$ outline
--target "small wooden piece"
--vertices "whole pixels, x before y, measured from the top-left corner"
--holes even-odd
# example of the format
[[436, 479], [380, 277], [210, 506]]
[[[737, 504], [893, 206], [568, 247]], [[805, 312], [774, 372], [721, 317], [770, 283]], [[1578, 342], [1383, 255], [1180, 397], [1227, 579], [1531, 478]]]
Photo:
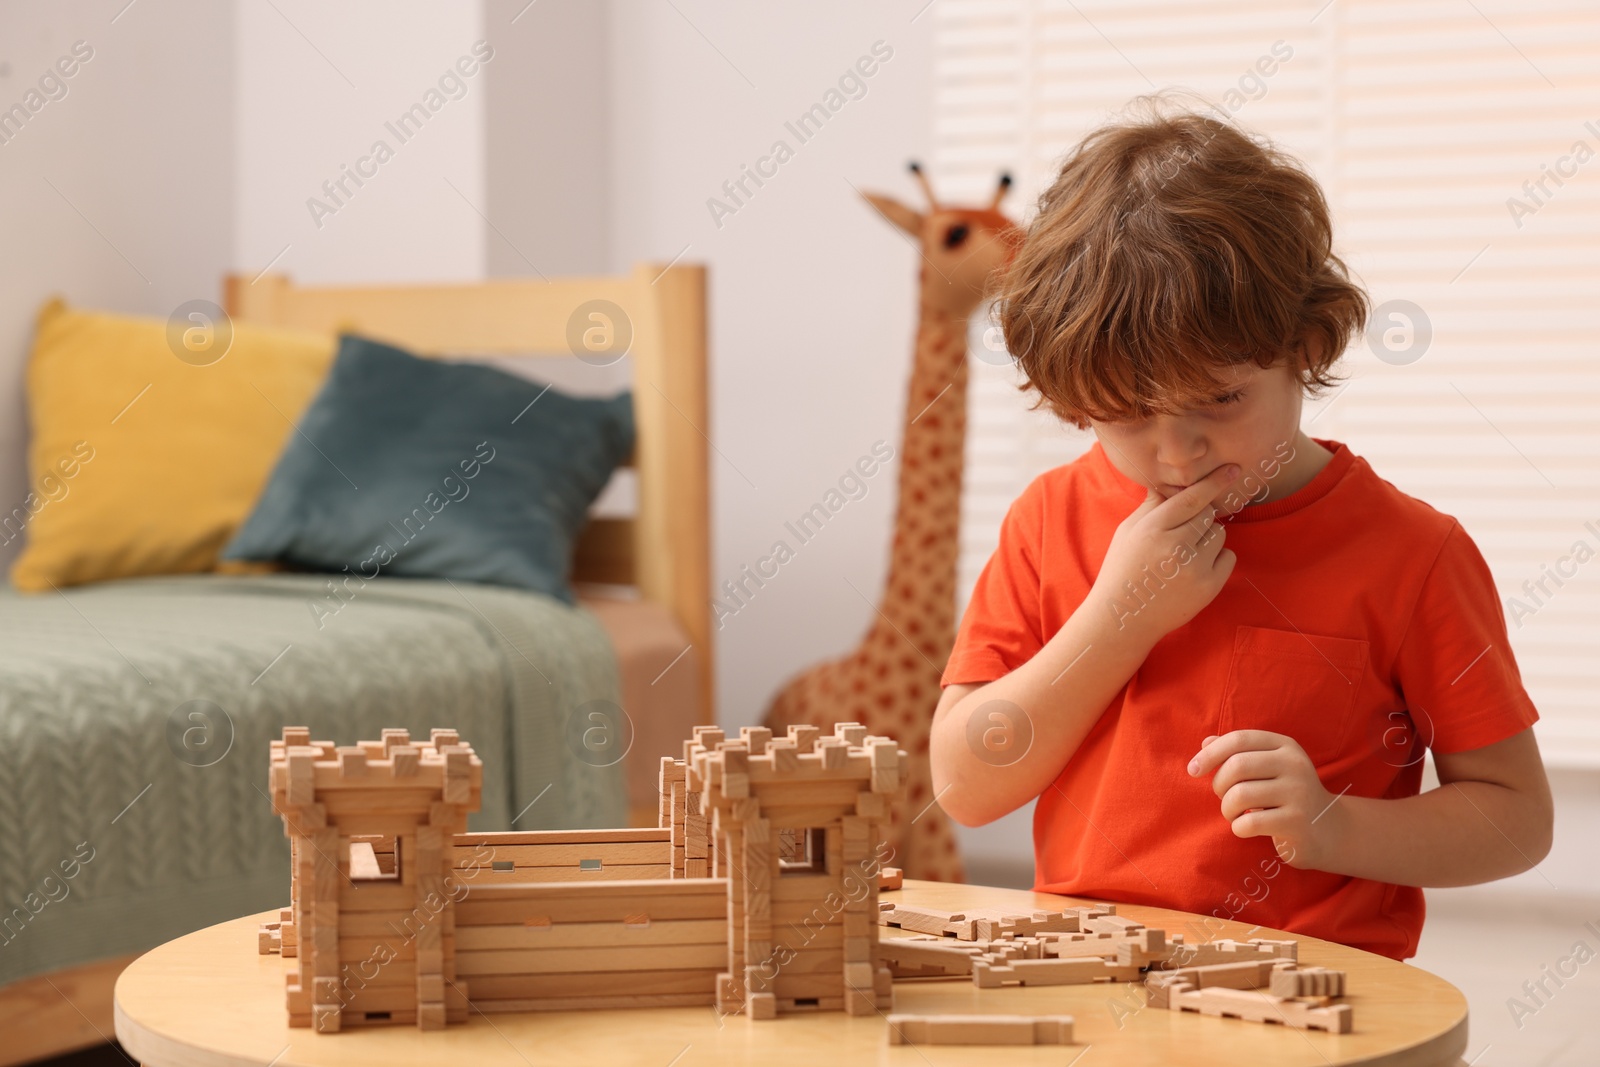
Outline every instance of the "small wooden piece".
[[868, 728], [862, 724], [850, 722], [835, 723], [835, 737], [842, 739], [848, 745], [853, 747], [865, 745], [868, 735]]
[[1152, 970], [1145, 976], [1149, 1004], [1153, 1007], [1164, 1008], [1170, 1007], [1170, 990], [1187, 985], [1192, 988], [1231, 988], [1251, 990], [1269, 987], [1277, 970], [1294, 968], [1294, 962], [1278, 959], [1264, 959], [1167, 970]]
[[1336, 997], [1344, 995], [1346, 972], [1318, 967], [1302, 968], [1281, 966], [1271, 971], [1270, 992], [1275, 996], [1286, 998], [1309, 997]]
[[879, 873], [879, 891], [900, 890], [903, 885], [903, 874], [902, 869], [894, 867], [882, 867]]
[[[420, 754], [416, 747], [405, 744], [392, 743], [387, 745], [392, 766], [392, 773], [395, 778], [407, 778], [416, 776], [420, 767]], [[391, 740], [386, 736], [386, 743]]]
[[1033, 1016], [1019, 1015], [917, 1015], [896, 1013], [887, 1016], [889, 1045], [1057, 1045], [1072, 1043], [1073, 1017], [1068, 1015]]
[[1161, 964], [1163, 969], [1169, 969], [1266, 959], [1297, 959], [1298, 942], [1255, 938], [1245, 942], [1223, 939], [1189, 945], [1174, 937], [1174, 948], [1169, 958]]
[[1096, 958], [1068, 959], [1026, 959], [1003, 961], [981, 958], [972, 961], [974, 984], [980, 988], [997, 988], [1013, 985], [1035, 986], [1040, 985], [1084, 984], [1105, 981], [1129, 982], [1138, 979], [1140, 969], [1135, 966], [1124, 967], [1107, 960]]
[[884, 938], [877, 945], [877, 958], [887, 964], [892, 976], [898, 978], [923, 977], [969, 977], [973, 970], [973, 961], [982, 954], [983, 949], [973, 945], [941, 939]]
[[[929, 909], [886, 902], [879, 902], [879, 924], [928, 934], [956, 936], [952, 929], [968, 929], [971, 925], [964, 913], [938, 912]], [[964, 939], [974, 941], [976, 933]]]
[[1037, 910], [1029, 914], [1004, 914], [997, 917], [978, 917], [974, 929], [977, 938], [985, 940], [996, 940], [1006, 937], [1030, 936], [1048, 933], [1075, 933], [1080, 930], [1081, 918], [1075, 911], [1052, 912], [1045, 910]]
[[1279, 998], [1265, 992], [1215, 987], [1197, 990], [1183, 982], [1169, 988], [1169, 1009], [1181, 1011], [1193, 1011], [1214, 1016], [1233, 1017], [1249, 1021], [1280, 1024], [1302, 1029], [1316, 1029], [1336, 1033], [1350, 1033], [1353, 1025], [1351, 1005], [1346, 1004], [1318, 1007], [1296, 1000]]

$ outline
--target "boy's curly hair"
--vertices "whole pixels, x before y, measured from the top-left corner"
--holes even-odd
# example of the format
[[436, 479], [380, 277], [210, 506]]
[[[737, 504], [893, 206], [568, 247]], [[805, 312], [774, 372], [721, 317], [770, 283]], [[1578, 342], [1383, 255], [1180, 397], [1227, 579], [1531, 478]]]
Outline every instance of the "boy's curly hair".
[[1094, 422], [1139, 418], [1200, 403], [1231, 388], [1225, 370], [1251, 362], [1266, 368], [1288, 356], [1311, 396], [1339, 380], [1330, 370], [1369, 315], [1368, 296], [1333, 253], [1329, 208], [1318, 185], [1296, 160], [1226, 121], [1189, 111], [1165, 115], [1163, 93], [1135, 99], [1149, 116], [1114, 123], [1092, 131], [1070, 152], [997, 288], [998, 316], [1009, 349], [1040, 400], [1080, 430]]

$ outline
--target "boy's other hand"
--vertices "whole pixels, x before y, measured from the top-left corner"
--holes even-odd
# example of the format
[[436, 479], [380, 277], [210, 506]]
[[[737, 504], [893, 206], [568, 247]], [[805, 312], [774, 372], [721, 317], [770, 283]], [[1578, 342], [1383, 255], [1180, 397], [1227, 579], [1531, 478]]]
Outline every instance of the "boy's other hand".
[[1213, 773], [1212, 788], [1221, 803], [1221, 814], [1230, 821], [1237, 837], [1270, 836], [1281, 860], [1298, 869], [1320, 869], [1328, 847], [1327, 840], [1337, 820], [1328, 812], [1335, 799], [1322, 785], [1314, 766], [1300, 745], [1288, 736], [1260, 730], [1240, 730], [1208, 738], [1186, 769], [1194, 778]]
[[1237, 556], [1223, 546], [1226, 531], [1214, 521], [1218, 510], [1211, 503], [1240, 475], [1238, 464], [1226, 464], [1166, 500], [1150, 488], [1144, 501], [1117, 526], [1090, 596], [1107, 602], [1120, 630], [1128, 625], [1144, 629], [1152, 642], [1189, 621], [1217, 596], [1233, 570]]

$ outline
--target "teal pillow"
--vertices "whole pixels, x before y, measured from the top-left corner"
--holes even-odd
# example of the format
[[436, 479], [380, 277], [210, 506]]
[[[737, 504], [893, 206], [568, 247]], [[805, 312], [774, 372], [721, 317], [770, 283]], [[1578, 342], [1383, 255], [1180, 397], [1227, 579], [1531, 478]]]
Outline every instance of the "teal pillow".
[[633, 447], [635, 435], [631, 392], [603, 399], [575, 397], [489, 367], [425, 359], [359, 336], [343, 335], [328, 378], [301, 418], [251, 515], [222, 553], [227, 560], [272, 560], [310, 570], [465, 580], [538, 590], [570, 604], [576, 602], [568, 581], [574, 544], [592, 503]]

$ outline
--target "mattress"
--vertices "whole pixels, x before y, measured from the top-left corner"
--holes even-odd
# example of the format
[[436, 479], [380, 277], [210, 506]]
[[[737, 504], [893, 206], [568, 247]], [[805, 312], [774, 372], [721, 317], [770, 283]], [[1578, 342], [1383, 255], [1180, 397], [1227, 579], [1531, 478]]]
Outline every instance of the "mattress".
[[[616, 827], [627, 820], [626, 762], [597, 759], [585, 746], [586, 710], [624, 701], [618, 654], [598, 613], [536, 593], [465, 583], [384, 578], [359, 587], [311, 575], [229, 576], [203, 575], [106, 582], [35, 596], [0, 590], [0, 981], [146, 949], [192, 929], [287, 902], [288, 856], [282, 828], [264, 789], [268, 744], [287, 725], [308, 725], [315, 736], [346, 744], [400, 726], [424, 737], [432, 726], [455, 727], [484, 759], [483, 803], [472, 830]], [[663, 638], [647, 607], [612, 610], [612, 621], [637, 641], [626, 648], [637, 681]]]

